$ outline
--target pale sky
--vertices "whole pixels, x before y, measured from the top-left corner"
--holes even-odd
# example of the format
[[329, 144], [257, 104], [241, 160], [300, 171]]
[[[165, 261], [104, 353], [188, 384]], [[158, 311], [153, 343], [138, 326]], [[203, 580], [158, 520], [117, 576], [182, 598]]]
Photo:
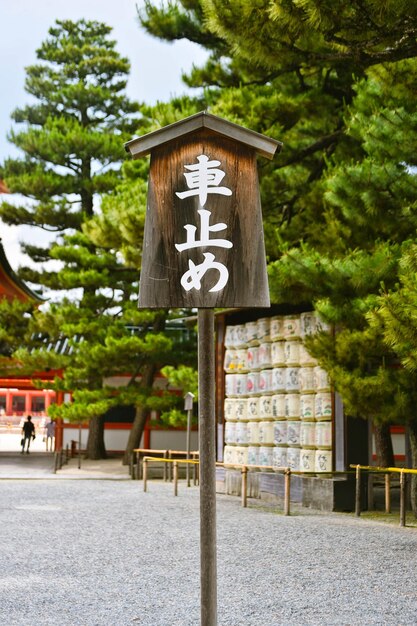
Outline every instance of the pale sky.
[[[196, 45], [186, 41], [180, 41], [173, 44], [162, 42], [147, 35], [140, 27], [136, 17], [136, 5], [141, 6], [143, 0], [2, 0], [0, 8], [1, 33], [0, 38], [0, 83], [1, 87], [0, 106], [0, 161], [9, 156], [16, 156], [15, 148], [7, 142], [6, 136], [12, 125], [11, 113], [17, 106], [23, 106], [29, 102], [29, 97], [24, 90], [25, 67], [36, 62], [36, 50], [47, 36], [48, 30], [58, 18], [75, 20], [83, 18], [104, 22], [113, 28], [112, 36], [117, 42], [116, 49], [130, 60], [131, 72], [127, 92], [132, 99], [149, 103], [169, 100], [171, 96], [186, 93], [187, 89], [181, 81], [181, 73], [190, 69], [193, 63], [200, 64], [206, 57], [206, 52]], [[40, 235], [25, 227], [7, 227], [0, 222], [0, 235], [10, 264], [15, 270], [22, 262], [18, 240], [35, 241]]]

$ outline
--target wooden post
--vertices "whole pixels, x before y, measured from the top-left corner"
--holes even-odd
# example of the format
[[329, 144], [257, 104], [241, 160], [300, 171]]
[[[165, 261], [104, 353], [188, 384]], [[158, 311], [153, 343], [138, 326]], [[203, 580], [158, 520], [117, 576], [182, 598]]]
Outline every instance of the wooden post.
[[[185, 396], [184, 408], [187, 412], [187, 425], [186, 448], [186, 456], [187, 460], [190, 460], [190, 451], [191, 429], [191, 420], [193, 405], [194, 394], [188, 392]], [[187, 487], [190, 487], [190, 465], [188, 462], [186, 465], [186, 475]]]
[[[143, 251], [139, 295], [139, 308], [198, 308], [198, 333], [200, 489], [201, 622], [201, 626], [217, 626], [216, 508], [215, 489], [216, 433], [215, 410], [214, 308], [227, 307], [261, 308], [270, 306], [256, 155], [260, 154], [271, 160], [282, 143], [231, 123], [205, 112], [201, 112], [127, 143], [125, 148], [136, 158], [151, 154]], [[220, 239], [210, 235], [219, 230], [221, 234]]]
[[[163, 477], [165, 483], [167, 480], [167, 464], [165, 461], [163, 464]], [[167, 459], [167, 451], [164, 451], [163, 456], [164, 459]]]
[[215, 445], [215, 416], [214, 412], [215, 402], [214, 339], [214, 314], [213, 309], [198, 309], [198, 371], [199, 393], [199, 439], [200, 461], [200, 553], [201, 575], [201, 626], [217, 626], [217, 570], [216, 547], [216, 502], [215, 479], [216, 464]]
[[129, 473], [132, 479], [134, 478], [134, 457], [135, 453], [132, 451], [130, 454]]
[[248, 471], [246, 466], [242, 466], [241, 472], [242, 478], [241, 485], [241, 489], [242, 507], [247, 507], [247, 471]]
[[146, 492], [147, 490], [147, 468], [148, 464], [147, 463], [147, 459], [143, 459], [142, 472], [143, 470], [143, 491]]
[[287, 468], [284, 475], [285, 477], [285, 481], [284, 504], [284, 515], [289, 516], [290, 514], [290, 500], [291, 478], [291, 469]]
[[400, 526], [405, 528], [406, 522], [406, 475], [402, 470], [400, 476]]
[[391, 500], [390, 483], [391, 477], [389, 473], [388, 473], [386, 474], [385, 475], [385, 512], [387, 513], [391, 513]]
[[178, 462], [176, 461], [174, 461], [173, 466], [173, 470], [174, 490], [174, 496], [177, 496], [178, 494]]
[[82, 430], [81, 421], [79, 424], [79, 435], [78, 454], [78, 469], [81, 469], [81, 448], [82, 434]]
[[355, 505], [355, 514], [358, 518], [359, 517], [361, 513], [361, 504], [360, 500], [361, 492], [361, 474], [360, 465], [356, 465], [356, 484]]

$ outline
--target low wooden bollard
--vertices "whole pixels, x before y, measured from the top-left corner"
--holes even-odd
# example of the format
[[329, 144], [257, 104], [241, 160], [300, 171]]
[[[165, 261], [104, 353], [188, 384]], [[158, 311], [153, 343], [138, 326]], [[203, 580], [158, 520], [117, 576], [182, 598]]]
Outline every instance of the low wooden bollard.
[[291, 469], [287, 468], [284, 475], [285, 479], [284, 481], [285, 485], [284, 500], [284, 515], [289, 516], [290, 514], [290, 500], [291, 478]]
[[355, 502], [355, 514], [358, 518], [359, 517], [361, 513], [361, 504], [360, 500], [361, 490], [361, 472], [360, 465], [356, 465], [356, 481]]
[[143, 491], [146, 492], [147, 490], [147, 469], [148, 465], [146, 457], [145, 459], [143, 459], [142, 467], [143, 477]]
[[406, 523], [406, 476], [405, 472], [401, 471], [400, 476], [400, 527], [405, 527]]
[[241, 497], [242, 507], [247, 507], [247, 476], [248, 470], [246, 466], [242, 466], [241, 473], [242, 478], [241, 483]]
[[389, 473], [385, 474], [385, 512], [387, 513], [391, 513], [391, 494], [390, 489], [391, 477]]
[[173, 471], [174, 491], [174, 496], [177, 496], [178, 494], [178, 463], [179, 462], [175, 461], [173, 463]]

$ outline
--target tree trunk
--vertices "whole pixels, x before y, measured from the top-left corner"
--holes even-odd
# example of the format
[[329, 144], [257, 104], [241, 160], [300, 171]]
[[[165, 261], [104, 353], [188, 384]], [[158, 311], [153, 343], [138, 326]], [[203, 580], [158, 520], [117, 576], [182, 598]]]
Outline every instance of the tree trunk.
[[[412, 465], [412, 469], [413, 468], [417, 469], [417, 421], [409, 421], [408, 428], [410, 443]], [[411, 475], [411, 488], [410, 492], [411, 498], [411, 507], [416, 518], [417, 516], [417, 475]]]
[[380, 467], [394, 467], [395, 465], [393, 447], [389, 423], [374, 423], [375, 447], [376, 447], [377, 465]]
[[90, 418], [89, 427], [89, 432], [86, 453], [86, 458], [94, 460], [98, 460], [107, 458], [107, 456], [104, 441], [104, 415]]
[[126, 465], [130, 463], [131, 454], [134, 449], [140, 447], [140, 443], [146, 422], [149, 412], [147, 408], [143, 407], [136, 407], [136, 412], [134, 421], [130, 432], [129, 437], [123, 459], [123, 464]]
[[[131, 454], [134, 449], [140, 447], [140, 443], [147, 417], [148, 417], [149, 411], [147, 407], [137, 406], [135, 417], [129, 436], [123, 460], [123, 464], [127, 466], [130, 462]], [[148, 364], [142, 368], [142, 376], [140, 386], [146, 388], [152, 387], [157, 368], [154, 364]]]
[[[141, 406], [137, 406], [135, 417], [129, 436], [123, 459], [123, 464], [126, 465], [130, 464], [130, 460], [133, 449], [140, 447], [140, 442], [149, 412], [148, 408]], [[153, 385], [155, 376], [158, 370], [157, 364], [150, 363], [141, 368], [141, 376], [140, 387], [145, 388], [151, 388]], [[167, 311], [155, 316], [153, 327], [154, 332], [157, 333], [163, 331], [165, 327]]]

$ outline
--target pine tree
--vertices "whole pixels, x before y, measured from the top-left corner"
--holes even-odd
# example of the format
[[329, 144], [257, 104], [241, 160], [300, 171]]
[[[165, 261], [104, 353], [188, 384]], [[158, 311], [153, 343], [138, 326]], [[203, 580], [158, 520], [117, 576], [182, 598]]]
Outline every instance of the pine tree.
[[185, 37], [205, 45], [211, 54], [205, 68], [195, 68], [186, 79], [191, 86], [205, 88], [206, 97], [211, 98], [211, 111], [283, 141], [285, 151], [273, 162], [261, 167], [261, 189], [267, 250], [271, 262], [270, 281], [273, 300], [282, 301], [314, 302], [318, 310], [341, 330], [334, 346], [320, 336], [312, 347], [330, 370], [352, 413], [386, 419], [403, 419], [410, 416], [409, 408], [414, 400], [413, 381], [404, 371], [394, 366], [397, 356], [384, 345], [382, 330], [369, 327], [366, 315], [376, 304], [382, 281], [391, 289], [396, 283], [402, 242], [415, 234], [415, 178], [408, 169], [415, 162], [412, 84], [415, 78], [417, 7], [406, 1], [375, 3], [370, 0], [328, 4], [322, 0], [262, 2], [205, 0], [181, 1], [156, 10], [148, 1], [141, 23], [154, 35], [169, 40]]
[[[137, 291], [137, 268], [125, 266], [114, 248], [96, 246], [83, 231], [85, 223], [98, 211], [100, 196], [112, 190], [120, 179], [120, 166], [125, 157], [123, 145], [137, 125], [138, 104], [129, 101], [124, 92], [130, 63], [117, 52], [115, 42], [109, 38], [111, 28], [104, 24], [82, 20], [75, 22], [65, 20], [56, 22], [49, 32], [49, 36], [37, 51], [38, 63], [27, 68], [26, 89], [36, 102], [12, 113], [15, 123], [24, 129], [11, 131], [9, 138], [24, 154], [23, 158], [6, 159], [0, 174], [20, 203], [3, 202], [0, 206], [0, 218], [9, 225], [28, 225], [50, 233], [53, 241], [47, 246], [26, 244], [22, 247], [32, 260], [33, 266], [20, 269], [19, 274], [23, 279], [64, 294], [67, 298], [62, 303], [34, 316], [26, 341], [29, 348], [18, 353], [22, 367], [29, 371], [36, 370], [34, 356], [38, 355], [38, 363], [54, 359], [61, 365], [69, 366], [69, 360], [65, 355], [41, 356], [42, 344], [32, 339], [41, 333], [51, 345], [65, 338], [72, 343], [73, 357], [78, 345], [70, 331], [86, 342], [103, 341], [111, 310]], [[100, 418], [96, 414], [92, 417], [89, 443], [93, 455], [100, 454], [103, 447], [103, 431], [93, 427]], [[87, 378], [92, 391], [102, 387], [102, 372], [98, 369], [95, 376], [91, 369]]]
[[6, 223], [12, 225], [29, 225], [54, 234], [55, 238], [49, 246], [26, 244], [22, 248], [37, 265], [20, 271], [20, 276], [24, 279], [55, 290], [68, 289], [68, 281], [60, 270], [54, 269], [47, 270], [38, 264], [57, 257], [68, 267], [80, 270], [78, 280], [73, 272], [71, 287], [86, 287], [91, 290], [91, 278], [87, 272], [94, 260], [95, 250], [80, 237], [65, 242], [66, 233], [81, 232], [83, 222], [94, 214], [95, 197], [113, 189], [119, 177], [120, 163], [124, 157], [123, 143], [133, 132], [138, 105], [129, 101], [124, 93], [130, 63], [115, 50], [115, 42], [108, 38], [112, 28], [101, 23], [82, 20], [75, 22], [58, 20], [49, 31], [49, 37], [37, 51], [38, 63], [28, 67], [25, 88], [36, 102], [15, 111], [11, 117], [23, 130], [11, 130], [9, 140], [23, 152], [23, 158], [12, 158], [5, 160], [0, 172], [11, 193], [18, 194], [23, 199], [19, 205], [8, 202], [0, 203], [0, 217]]

